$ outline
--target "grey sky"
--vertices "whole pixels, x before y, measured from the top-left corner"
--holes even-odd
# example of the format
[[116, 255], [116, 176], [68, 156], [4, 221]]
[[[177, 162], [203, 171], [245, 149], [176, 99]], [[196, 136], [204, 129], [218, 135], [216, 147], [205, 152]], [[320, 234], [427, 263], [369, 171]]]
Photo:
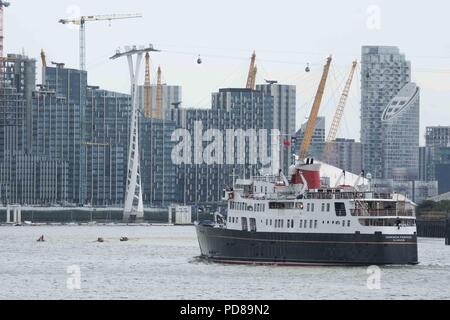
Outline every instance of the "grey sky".
[[[128, 44], [143, 44], [152, 43], [164, 52], [152, 56], [153, 79], [157, 65], [162, 65], [164, 82], [183, 85], [184, 107], [209, 107], [211, 93], [221, 87], [239, 87], [245, 85], [250, 55], [253, 50], [257, 51], [259, 71], [258, 82], [268, 78], [298, 86], [298, 128], [307, 115], [327, 55], [334, 54], [334, 65], [321, 114], [327, 116], [327, 126], [329, 126], [344, 81], [350, 69], [352, 60], [360, 58], [361, 45], [397, 45], [412, 63], [413, 79], [422, 87], [421, 120], [422, 136], [427, 125], [450, 125], [450, 41], [448, 37], [450, 4], [447, 0], [411, 1], [401, 0], [382, 1], [348, 0], [344, 1], [234, 0], [221, 1], [203, 0], [177, 1], [173, 0], [157, 1], [131, 0], [126, 1], [44, 0], [39, 1], [11, 0], [11, 7], [5, 10], [5, 52], [22, 52], [38, 59], [41, 47], [45, 49], [49, 61], [65, 62], [68, 67], [78, 67], [78, 31], [56, 23], [60, 19], [79, 12], [84, 15], [118, 13], [143, 13], [145, 18], [125, 21], [88, 23], [87, 28], [87, 63], [90, 84], [124, 92], [129, 91], [128, 73], [125, 61], [108, 61], [116, 48]], [[359, 83], [355, 83], [339, 136], [359, 139], [359, 106], [360, 100]], [[374, 4], [380, 9], [380, 29], [368, 28], [368, 8]], [[306, 74], [304, 69], [307, 62], [311, 63], [314, 72]], [[202, 54], [204, 64], [200, 66], [196, 64], [197, 54]]]

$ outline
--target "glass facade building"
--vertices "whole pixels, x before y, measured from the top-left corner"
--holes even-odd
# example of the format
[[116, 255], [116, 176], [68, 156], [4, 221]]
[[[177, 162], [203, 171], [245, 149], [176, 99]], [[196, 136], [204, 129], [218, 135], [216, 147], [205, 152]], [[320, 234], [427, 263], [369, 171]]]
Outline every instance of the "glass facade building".
[[387, 106], [403, 87], [411, 81], [411, 65], [397, 47], [383, 46], [362, 46], [361, 71], [361, 142], [363, 145], [363, 166], [366, 172], [371, 174], [377, 178], [383, 178], [385, 173], [383, 159], [384, 149], [384, 135], [382, 121], [382, 115]]
[[[171, 117], [176, 121], [178, 127], [187, 129], [192, 140], [191, 151], [192, 159], [186, 159], [190, 161], [177, 166], [177, 185], [180, 192], [179, 196], [181, 203], [197, 205], [214, 205], [221, 201], [226, 187], [232, 187], [234, 179], [245, 178], [258, 175], [260, 169], [265, 166], [259, 161], [255, 164], [250, 160], [250, 144], [247, 138], [244, 144], [238, 145], [237, 139], [230, 143], [226, 143], [227, 130], [234, 133], [238, 130], [255, 130], [266, 129], [267, 134], [261, 139], [265, 139], [268, 150], [267, 156], [271, 157], [271, 131], [274, 127], [273, 120], [273, 111], [274, 105], [273, 96], [264, 92], [245, 89], [222, 89], [212, 95], [212, 109], [172, 109]], [[211, 155], [203, 152], [210, 142], [201, 140], [197, 149], [194, 142], [198, 140], [195, 135], [196, 123], [202, 126], [201, 134], [210, 129], [218, 129], [222, 136], [224, 143], [217, 147], [223, 150], [221, 163], [209, 163]], [[201, 164], [195, 161], [196, 157], [201, 159]], [[240, 155], [244, 155], [245, 159], [239, 159]], [[270, 162], [267, 166], [272, 170]]]
[[383, 154], [384, 176], [388, 178], [393, 178], [399, 180], [396, 176], [399, 171], [405, 171], [401, 175], [406, 174], [409, 180], [418, 179], [419, 173], [419, 151], [420, 129], [420, 90], [415, 83], [409, 83], [402, 88], [385, 109], [382, 116], [383, 138]]
[[274, 128], [279, 130], [281, 134], [280, 143], [280, 167], [286, 174], [289, 172], [289, 168], [293, 162], [292, 154], [294, 153], [295, 147], [291, 140], [296, 134], [297, 97], [296, 86], [292, 85], [286, 85], [275, 83], [270, 84], [257, 85], [256, 90], [264, 92], [267, 95], [273, 96], [274, 100], [273, 120]]

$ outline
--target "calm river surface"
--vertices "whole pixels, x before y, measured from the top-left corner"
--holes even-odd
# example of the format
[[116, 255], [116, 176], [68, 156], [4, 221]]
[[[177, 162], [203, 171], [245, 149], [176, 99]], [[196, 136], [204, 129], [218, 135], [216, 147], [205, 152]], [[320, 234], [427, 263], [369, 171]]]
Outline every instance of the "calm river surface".
[[[370, 290], [367, 285], [369, 276], [367, 268], [355, 267], [296, 267], [242, 266], [211, 264], [198, 261], [199, 250], [194, 227], [140, 226], [136, 227], [116, 226], [41, 226], [37, 227], [0, 227], [0, 299], [226, 299], [428, 299], [450, 299], [450, 247], [445, 247], [443, 239], [420, 239], [419, 248], [420, 266], [386, 267], [381, 269], [380, 289]], [[81, 289], [68, 289], [68, 284], [77, 283], [67, 271], [72, 266], [80, 269]], [[47, 242], [39, 243], [35, 240], [44, 234]], [[130, 242], [119, 242], [121, 236], [129, 236]], [[94, 242], [99, 237], [105, 238], [104, 244]]]

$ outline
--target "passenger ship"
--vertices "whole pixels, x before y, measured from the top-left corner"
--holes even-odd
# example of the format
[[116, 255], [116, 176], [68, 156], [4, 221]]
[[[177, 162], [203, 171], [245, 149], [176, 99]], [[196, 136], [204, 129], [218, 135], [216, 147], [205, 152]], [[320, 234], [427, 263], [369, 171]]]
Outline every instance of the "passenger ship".
[[290, 181], [280, 172], [280, 176], [261, 176], [246, 180], [237, 180], [234, 187], [225, 191], [225, 199], [228, 203], [227, 215], [213, 223], [203, 222], [195, 223], [202, 257], [213, 262], [244, 264], [307, 265], [389, 265], [418, 264], [417, 234], [415, 220], [415, 204], [402, 195], [396, 194], [384, 194], [372, 192], [370, 186], [365, 183], [358, 185], [360, 181], [365, 181], [362, 174], [355, 186], [343, 185], [334, 188], [322, 187], [320, 175], [321, 164], [309, 158], [305, 163], [292, 166], [289, 173]]

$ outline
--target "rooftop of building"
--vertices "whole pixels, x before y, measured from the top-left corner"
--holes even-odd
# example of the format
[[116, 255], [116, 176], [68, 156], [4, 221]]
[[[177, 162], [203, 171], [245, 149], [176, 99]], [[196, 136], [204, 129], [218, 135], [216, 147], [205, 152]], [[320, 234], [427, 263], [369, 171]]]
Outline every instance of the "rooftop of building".
[[362, 46], [362, 52], [368, 54], [399, 54], [400, 52], [399, 48], [396, 46], [389, 46], [371, 45], [364, 45], [366, 46]]
[[219, 93], [226, 92], [255, 92], [256, 90], [249, 89], [243, 88], [221, 88], [223, 89], [219, 89]]

